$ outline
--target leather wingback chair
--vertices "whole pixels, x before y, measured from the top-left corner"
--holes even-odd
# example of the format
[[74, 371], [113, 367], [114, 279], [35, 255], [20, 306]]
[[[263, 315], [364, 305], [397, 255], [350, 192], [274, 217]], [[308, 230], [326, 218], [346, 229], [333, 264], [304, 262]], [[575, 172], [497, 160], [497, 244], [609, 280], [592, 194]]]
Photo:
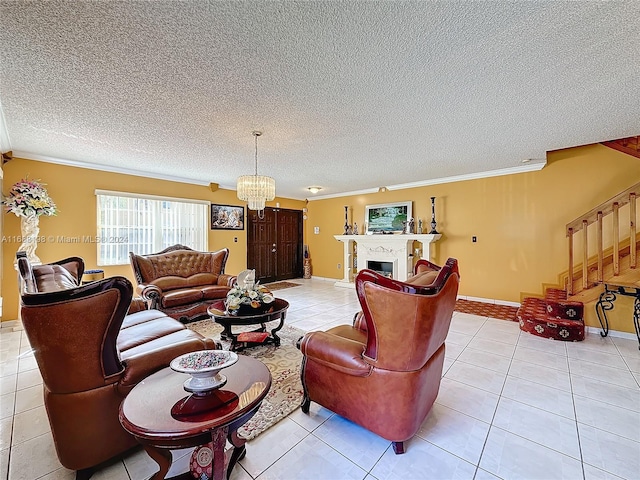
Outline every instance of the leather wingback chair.
[[357, 316], [353, 326], [347, 325], [335, 327], [325, 332], [308, 332], [301, 340], [299, 346], [303, 354], [302, 379], [305, 395], [302, 410], [308, 414], [311, 400], [393, 442], [395, 454], [404, 453], [404, 442], [415, 435], [429, 412], [437, 396], [443, 369], [445, 342], [454, 309], [459, 281], [457, 261], [450, 258], [445, 265], [437, 271], [436, 280], [424, 287], [386, 278], [370, 270], [363, 270], [356, 276], [356, 289], [362, 308], [361, 318]]
[[76, 479], [89, 479], [95, 466], [137, 445], [135, 439], [121, 427], [118, 416], [120, 404], [129, 391], [139, 382], [155, 371], [168, 366], [172, 359], [184, 353], [215, 347], [213, 340], [204, 338], [177, 321], [156, 310], [132, 311], [139, 308], [139, 302], [132, 303], [133, 286], [125, 277], [111, 277], [84, 285], [78, 284], [85, 268], [82, 259], [75, 257], [46, 265], [32, 266], [25, 257], [18, 257], [18, 264], [21, 281], [21, 319], [43, 379], [44, 401], [58, 458], [64, 467], [77, 471]]

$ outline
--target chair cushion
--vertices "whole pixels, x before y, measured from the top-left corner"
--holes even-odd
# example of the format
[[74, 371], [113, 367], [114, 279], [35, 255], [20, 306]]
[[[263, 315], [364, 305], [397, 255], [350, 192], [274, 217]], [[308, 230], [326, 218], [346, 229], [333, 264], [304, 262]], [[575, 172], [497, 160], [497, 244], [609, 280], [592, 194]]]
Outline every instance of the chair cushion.
[[[129, 317], [136, 317], [125, 327], [123, 322], [123, 327], [120, 331], [117, 338], [117, 347], [122, 356], [129, 349], [145, 344], [148, 345], [156, 339], [164, 337], [178, 331], [184, 330], [184, 326], [172, 318], [154, 310], [150, 310], [130, 315]], [[155, 312], [160, 313], [160, 316], [155, 315]], [[153, 312], [150, 316], [147, 312]]]
[[363, 344], [363, 345], [367, 343], [367, 332], [349, 325], [340, 325], [327, 330], [327, 333], [351, 340], [359, 342]]
[[231, 288], [226, 286], [216, 285], [209, 285], [207, 286], [201, 287], [201, 290], [203, 299], [208, 300], [226, 298], [227, 293], [229, 292]]
[[423, 286], [432, 284], [438, 275], [440, 271], [427, 271], [418, 273], [412, 277], [407, 280], [407, 283], [415, 285], [419, 285]]
[[162, 297], [162, 307], [167, 308], [184, 305], [197, 302], [203, 299], [203, 293], [201, 288], [191, 288], [185, 289], [174, 290], [164, 293]]

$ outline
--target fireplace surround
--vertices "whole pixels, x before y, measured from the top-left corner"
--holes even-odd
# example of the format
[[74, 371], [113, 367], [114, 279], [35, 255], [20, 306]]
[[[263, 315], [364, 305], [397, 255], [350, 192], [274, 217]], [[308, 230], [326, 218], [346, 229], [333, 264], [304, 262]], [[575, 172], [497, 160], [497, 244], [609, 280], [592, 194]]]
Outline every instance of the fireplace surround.
[[334, 238], [344, 244], [344, 277], [334, 285], [348, 287], [354, 287], [353, 280], [358, 271], [368, 267], [368, 262], [389, 263], [393, 264], [392, 273], [392, 278], [403, 281], [407, 281], [413, 270], [413, 241], [422, 243], [423, 257], [433, 261], [430, 245], [440, 239], [441, 234], [394, 234], [392, 235], [335, 235]]

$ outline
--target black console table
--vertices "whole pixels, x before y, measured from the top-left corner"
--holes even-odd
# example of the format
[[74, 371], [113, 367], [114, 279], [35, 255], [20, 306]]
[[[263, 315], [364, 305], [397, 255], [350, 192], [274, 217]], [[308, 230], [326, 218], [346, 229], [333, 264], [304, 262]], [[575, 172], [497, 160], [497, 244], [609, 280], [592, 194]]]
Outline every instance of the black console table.
[[632, 284], [614, 283], [608, 283], [604, 282], [604, 290], [600, 296], [595, 306], [597, 315], [602, 328], [601, 336], [604, 337], [608, 336], [609, 325], [606, 311], [614, 309], [614, 303], [618, 295], [634, 297], [634, 304], [633, 319], [636, 335], [638, 339], [640, 350], [640, 286]]

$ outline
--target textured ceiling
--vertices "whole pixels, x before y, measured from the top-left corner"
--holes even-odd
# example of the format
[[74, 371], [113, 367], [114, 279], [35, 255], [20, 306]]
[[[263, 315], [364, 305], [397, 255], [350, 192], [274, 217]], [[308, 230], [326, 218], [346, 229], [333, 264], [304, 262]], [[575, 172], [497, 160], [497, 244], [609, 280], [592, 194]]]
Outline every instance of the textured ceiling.
[[305, 187], [321, 185], [319, 196], [412, 184], [430, 184], [446, 179], [539, 168], [551, 150], [637, 135], [640, 127], [640, 2], [510, 1], [477, 2], [335, 1], [238, 2], [218, 1], [0, 1], [0, 133], [0, 147], [21, 156], [109, 170], [126, 171], [234, 188], [237, 176], [254, 173], [254, 129], [265, 132], [258, 142], [259, 173], [274, 176], [279, 196], [301, 199], [312, 196]]

